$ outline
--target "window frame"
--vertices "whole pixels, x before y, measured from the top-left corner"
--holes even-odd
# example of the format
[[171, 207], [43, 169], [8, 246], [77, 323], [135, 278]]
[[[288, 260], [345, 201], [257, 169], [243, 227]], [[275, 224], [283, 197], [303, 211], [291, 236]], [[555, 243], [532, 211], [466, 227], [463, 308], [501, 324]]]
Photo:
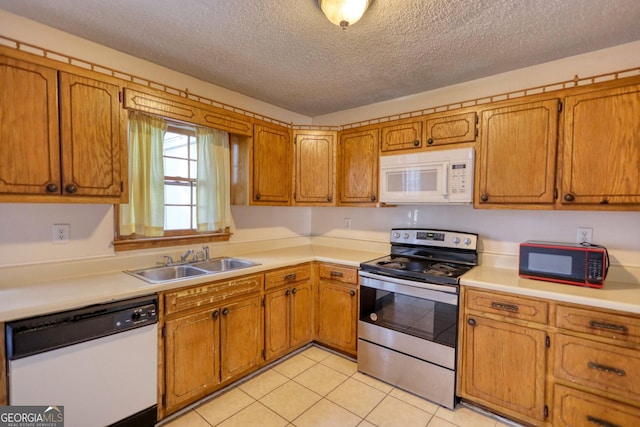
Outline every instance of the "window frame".
[[[124, 236], [120, 235], [119, 228], [119, 204], [114, 204], [114, 239], [113, 244], [115, 252], [158, 247], [164, 247], [193, 244], [223, 241], [228, 241], [231, 235], [230, 227], [214, 231], [199, 232], [197, 229], [164, 230], [164, 236], [154, 237], [141, 236], [135, 233], [130, 235]], [[175, 120], [160, 116], [167, 124], [167, 132], [186, 134], [195, 137], [195, 124]], [[167, 177], [165, 174], [165, 183]], [[127, 176], [127, 180], [131, 177]]]

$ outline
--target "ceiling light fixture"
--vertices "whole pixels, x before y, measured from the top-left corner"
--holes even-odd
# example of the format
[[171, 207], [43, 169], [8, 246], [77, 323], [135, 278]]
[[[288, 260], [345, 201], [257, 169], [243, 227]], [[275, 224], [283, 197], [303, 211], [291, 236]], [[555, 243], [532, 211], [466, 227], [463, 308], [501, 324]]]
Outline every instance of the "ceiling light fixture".
[[349, 26], [355, 24], [363, 15], [369, 6], [370, 0], [318, 0], [319, 6], [330, 22], [345, 29]]

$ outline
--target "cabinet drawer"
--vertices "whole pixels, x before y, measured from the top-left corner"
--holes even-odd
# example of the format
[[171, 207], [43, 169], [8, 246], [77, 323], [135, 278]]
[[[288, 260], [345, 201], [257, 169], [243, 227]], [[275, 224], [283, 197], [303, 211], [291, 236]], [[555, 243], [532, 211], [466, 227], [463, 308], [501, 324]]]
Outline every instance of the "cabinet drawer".
[[503, 316], [544, 324], [548, 324], [548, 303], [544, 301], [539, 301], [512, 295], [507, 295], [469, 289], [466, 298], [466, 306], [468, 309], [477, 310], [487, 313], [491, 313]]
[[609, 426], [630, 427], [640, 425], [640, 409], [607, 399], [559, 385], [554, 385], [554, 406], [553, 425], [559, 427], [564, 426], [568, 427], [583, 426]]
[[357, 269], [347, 267], [328, 264], [321, 264], [319, 267], [319, 274], [320, 278], [325, 279], [338, 281], [346, 283], [354, 284], [358, 284], [358, 276]]
[[640, 343], [640, 318], [598, 311], [591, 309], [582, 309], [580, 308], [557, 305], [555, 322], [557, 327], [578, 332], [581, 332], [617, 340]]
[[261, 291], [263, 286], [263, 274], [256, 274], [258, 275], [246, 276], [231, 280], [211, 283], [194, 287], [183, 289], [165, 294], [165, 316], [180, 311], [226, 300], [239, 296]]
[[309, 280], [311, 275], [309, 264], [302, 265], [268, 272], [265, 275], [265, 289], [268, 289], [292, 283], [296, 283], [302, 281]]
[[556, 334], [554, 365], [554, 376], [558, 379], [562, 379], [605, 392], [615, 394], [624, 398], [631, 398], [640, 402], [640, 351], [625, 348], [560, 334]]

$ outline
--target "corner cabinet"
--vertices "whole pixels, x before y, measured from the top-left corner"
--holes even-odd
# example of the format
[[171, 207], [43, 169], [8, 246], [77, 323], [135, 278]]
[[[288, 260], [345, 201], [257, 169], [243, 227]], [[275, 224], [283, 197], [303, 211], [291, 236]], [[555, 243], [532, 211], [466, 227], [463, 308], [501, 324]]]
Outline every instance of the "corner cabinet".
[[338, 158], [339, 166], [338, 184], [339, 188], [339, 205], [348, 206], [368, 206], [375, 205], [378, 200], [378, 160], [379, 132], [377, 128], [365, 130], [350, 130], [341, 132], [340, 137]]
[[251, 161], [252, 181], [252, 190], [251, 205], [291, 205], [292, 165], [292, 146], [290, 129], [271, 124], [255, 124], [254, 129]]
[[630, 204], [640, 205], [640, 84], [601, 90], [565, 97], [565, 121], [564, 144], [562, 152], [562, 174], [560, 200], [562, 206], [571, 208], [576, 205], [617, 205], [621, 207]]
[[320, 343], [355, 357], [357, 348], [358, 288], [358, 278], [357, 269], [331, 264], [318, 264], [318, 273], [319, 279], [318, 283], [316, 340]]
[[121, 203], [127, 200], [126, 184], [127, 168], [126, 143], [126, 114], [120, 103], [120, 87], [110, 79], [87, 72], [74, 74], [47, 66], [44, 59], [35, 58], [33, 63], [25, 60], [0, 55], [0, 85], [3, 89], [0, 104], [2, 123], [0, 127], [0, 151], [4, 154], [0, 160], [0, 201], [35, 202]]
[[294, 204], [310, 206], [335, 206], [336, 176], [335, 168], [336, 162], [336, 140], [337, 132], [325, 131], [294, 131], [295, 164], [294, 193]]
[[475, 200], [474, 207], [478, 208], [497, 207], [553, 208], [554, 200], [558, 123], [560, 104], [559, 98], [532, 102], [511, 102], [499, 107], [482, 110], [480, 116], [480, 142], [477, 156]]

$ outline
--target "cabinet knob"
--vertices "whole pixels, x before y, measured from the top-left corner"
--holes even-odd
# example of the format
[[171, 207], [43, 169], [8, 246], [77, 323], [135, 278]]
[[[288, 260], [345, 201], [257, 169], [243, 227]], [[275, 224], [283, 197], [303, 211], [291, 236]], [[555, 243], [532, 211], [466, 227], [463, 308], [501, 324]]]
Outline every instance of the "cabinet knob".
[[328, 202], [332, 202], [333, 199], [331, 195], [329, 195], [328, 197], [327, 195], [327, 200]]
[[65, 186], [65, 190], [66, 192], [71, 194], [76, 193], [78, 189], [76, 185], [74, 184], [69, 184]]
[[376, 201], [376, 196], [374, 195], [372, 195], [370, 199], [373, 203], [374, 202]]
[[350, 290], [349, 294], [350, 294], [351, 297], [354, 297], [356, 295], [356, 291], [354, 290]]
[[564, 196], [564, 200], [568, 202], [571, 202], [575, 200], [575, 196], [573, 194], [569, 193]]
[[288, 288], [285, 292], [285, 295], [288, 296], [292, 293], [291, 292]]
[[432, 138], [428, 138], [427, 142], [430, 146], [431, 145], [434, 143], [434, 139]]
[[224, 308], [222, 311], [222, 315], [225, 316], [229, 313], [229, 309], [228, 308]]
[[468, 324], [473, 327], [476, 326], [476, 322], [475, 319], [471, 318], [470, 317], [467, 321]]
[[54, 183], [48, 183], [45, 188], [47, 193], [54, 193], [58, 192], [58, 185]]
[[603, 198], [600, 202], [600, 204], [607, 204], [609, 203], [607, 198]]
[[414, 140], [413, 143], [414, 147], [419, 147], [420, 145], [420, 140]]
[[214, 310], [212, 314], [212, 316], [215, 320], [216, 319], [219, 317], [219, 312], [218, 310]]
[[291, 292], [292, 292], [293, 295], [296, 295], [297, 293], [297, 289], [295, 288], [293, 288]]
[[256, 200], [260, 200], [261, 196], [258, 192], [256, 195], [255, 193], [255, 198]]
[[489, 196], [486, 194], [482, 194], [480, 198], [482, 202], [487, 202], [489, 200]]

